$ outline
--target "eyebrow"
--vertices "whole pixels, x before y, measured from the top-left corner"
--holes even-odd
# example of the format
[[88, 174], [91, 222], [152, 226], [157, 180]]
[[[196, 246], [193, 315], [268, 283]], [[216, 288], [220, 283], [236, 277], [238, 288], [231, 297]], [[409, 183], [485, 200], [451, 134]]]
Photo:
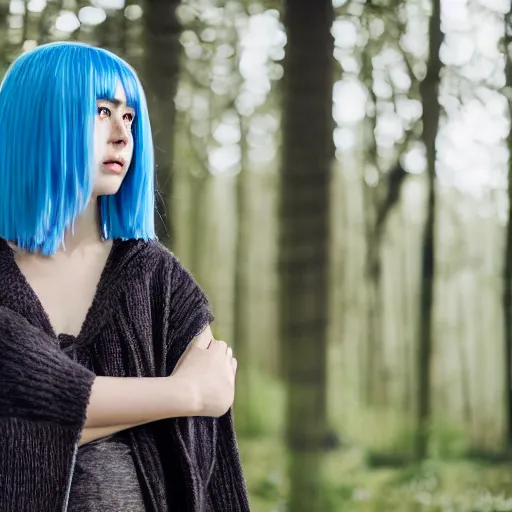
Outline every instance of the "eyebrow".
[[116, 107], [123, 107], [130, 108], [131, 110], [135, 110], [134, 109], [126, 104], [127, 103], [123, 101], [115, 98], [111, 99], [103, 98], [101, 98], [96, 101], [104, 101], [112, 104]]

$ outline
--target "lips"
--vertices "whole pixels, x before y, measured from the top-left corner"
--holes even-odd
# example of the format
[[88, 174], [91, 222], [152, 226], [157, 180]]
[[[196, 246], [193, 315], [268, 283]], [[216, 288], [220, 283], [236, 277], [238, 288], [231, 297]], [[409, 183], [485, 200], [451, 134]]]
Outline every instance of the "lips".
[[125, 164], [124, 159], [118, 158], [109, 158], [103, 162], [103, 165], [109, 169], [111, 171], [115, 173], [121, 173], [123, 170]]

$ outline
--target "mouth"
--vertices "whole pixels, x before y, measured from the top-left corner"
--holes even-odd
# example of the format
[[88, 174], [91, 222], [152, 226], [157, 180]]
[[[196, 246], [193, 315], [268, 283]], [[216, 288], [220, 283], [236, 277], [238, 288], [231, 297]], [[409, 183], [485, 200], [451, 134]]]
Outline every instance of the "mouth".
[[122, 173], [123, 169], [124, 169], [125, 163], [124, 159], [118, 158], [114, 158], [106, 160], [102, 164], [112, 172], [118, 174]]

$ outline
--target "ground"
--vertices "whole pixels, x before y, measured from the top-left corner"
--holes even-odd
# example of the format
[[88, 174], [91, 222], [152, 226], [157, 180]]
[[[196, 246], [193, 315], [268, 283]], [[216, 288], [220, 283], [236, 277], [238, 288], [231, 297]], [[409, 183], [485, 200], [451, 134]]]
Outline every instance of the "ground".
[[[348, 450], [337, 450], [330, 453], [327, 463], [328, 487], [332, 495], [335, 512], [512, 512], [512, 465], [491, 465], [462, 459], [442, 460], [429, 460], [418, 466], [409, 466], [405, 468], [392, 468], [370, 469], [364, 453], [352, 447]], [[253, 439], [240, 439], [240, 448], [250, 496], [252, 512], [285, 512], [287, 489], [284, 446], [279, 437], [268, 437]]]

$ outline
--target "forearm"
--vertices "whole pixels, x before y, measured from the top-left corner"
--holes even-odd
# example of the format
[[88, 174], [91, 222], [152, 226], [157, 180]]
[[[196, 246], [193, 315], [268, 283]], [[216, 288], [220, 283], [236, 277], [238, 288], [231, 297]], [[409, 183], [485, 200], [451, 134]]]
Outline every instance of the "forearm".
[[195, 416], [198, 412], [198, 404], [191, 387], [179, 379], [172, 377], [160, 377], [156, 378], [140, 377], [96, 377], [93, 383], [89, 403], [87, 408], [85, 430], [106, 428], [122, 430], [134, 426], [173, 417]]
[[107, 427], [84, 428], [82, 431], [80, 440], [79, 441], [79, 446], [89, 443], [98, 439], [104, 438], [117, 433], [143, 424], [144, 423], [139, 423], [141, 424], [118, 425]]

